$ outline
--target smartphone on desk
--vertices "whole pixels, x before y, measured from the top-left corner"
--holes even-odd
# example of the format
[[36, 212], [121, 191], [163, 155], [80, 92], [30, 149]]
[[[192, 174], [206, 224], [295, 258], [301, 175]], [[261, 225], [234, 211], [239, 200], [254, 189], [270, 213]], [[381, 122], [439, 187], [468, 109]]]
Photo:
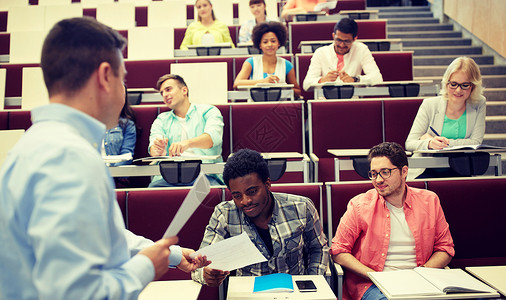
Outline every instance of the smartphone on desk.
[[317, 290], [317, 289], [313, 281], [311, 280], [295, 280], [296, 284], [300, 292], [316, 292]]

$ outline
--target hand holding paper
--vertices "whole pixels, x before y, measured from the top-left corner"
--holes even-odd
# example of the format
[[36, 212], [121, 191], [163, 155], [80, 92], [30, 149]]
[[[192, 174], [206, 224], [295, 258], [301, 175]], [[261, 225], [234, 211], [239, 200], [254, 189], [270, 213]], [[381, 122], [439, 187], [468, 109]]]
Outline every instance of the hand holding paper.
[[208, 266], [211, 268], [225, 271], [229, 271], [244, 267], [253, 264], [263, 262], [267, 260], [250, 240], [246, 232], [241, 234], [224, 240], [200, 249], [191, 255], [192, 258], [199, 254], [207, 257], [207, 259], [213, 262]]

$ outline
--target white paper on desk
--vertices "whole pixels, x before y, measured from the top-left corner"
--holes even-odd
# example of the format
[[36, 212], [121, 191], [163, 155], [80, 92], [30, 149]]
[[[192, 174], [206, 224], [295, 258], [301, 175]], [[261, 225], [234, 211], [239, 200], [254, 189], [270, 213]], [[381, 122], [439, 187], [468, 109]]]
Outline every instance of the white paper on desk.
[[185, 199], [183, 203], [178, 210], [174, 218], [168, 227], [162, 238], [166, 238], [176, 236], [194, 212], [199, 206], [205, 198], [210, 192], [210, 184], [207, 178], [204, 173], [200, 173], [195, 182], [193, 186], [190, 190]]
[[103, 160], [107, 163], [117, 163], [119, 162], [132, 160], [133, 158], [131, 153], [124, 153], [126, 154], [116, 155], [108, 155], [102, 156]]
[[215, 269], [226, 271], [230, 271], [250, 265], [266, 261], [267, 260], [249, 238], [245, 231], [241, 234], [224, 240], [200, 249], [189, 256], [193, 258], [200, 254], [207, 256], [208, 261], [209, 260], [213, 262], [208, 267]]

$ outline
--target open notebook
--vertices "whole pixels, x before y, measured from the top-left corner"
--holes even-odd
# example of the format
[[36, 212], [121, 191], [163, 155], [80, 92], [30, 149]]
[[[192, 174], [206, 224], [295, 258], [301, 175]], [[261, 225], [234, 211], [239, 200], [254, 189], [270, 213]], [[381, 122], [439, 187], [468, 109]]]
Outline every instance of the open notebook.
[[419, 267], [414, 269], [384, 272], [369, 272], [368, 275], [378, 288], [390, 298], [394, 298], [400, 296], [415, 296], [444, 295], [448, 293], [495, 293], [496, 291], [484, 283], [473, 277], [461, 269], [440, 269]]

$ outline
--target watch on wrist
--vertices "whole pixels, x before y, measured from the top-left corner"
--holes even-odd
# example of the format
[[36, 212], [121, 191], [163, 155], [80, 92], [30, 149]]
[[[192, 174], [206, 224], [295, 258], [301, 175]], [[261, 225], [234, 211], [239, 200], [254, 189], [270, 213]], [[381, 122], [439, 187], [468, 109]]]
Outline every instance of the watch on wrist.
[[355, 76], [354, 78], [353, 76], [354, 82], [360, 82], [360, 77], [359, 76]]

